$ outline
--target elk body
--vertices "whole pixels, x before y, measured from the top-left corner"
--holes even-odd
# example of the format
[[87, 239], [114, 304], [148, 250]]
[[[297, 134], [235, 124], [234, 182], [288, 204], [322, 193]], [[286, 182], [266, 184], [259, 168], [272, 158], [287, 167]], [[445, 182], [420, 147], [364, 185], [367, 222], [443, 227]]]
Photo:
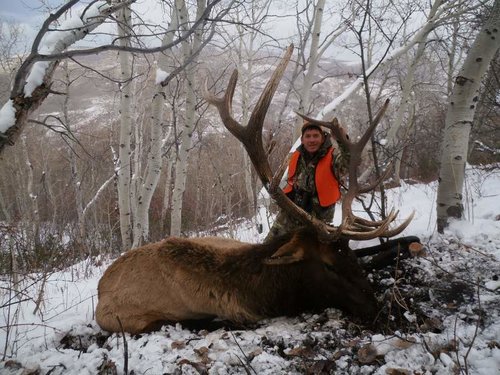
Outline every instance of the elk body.
[[121, 323], [126, 332], [137, 333], [156, 329], [166, 322], [217, 317], [239, 323], [255, 322], [263, 318], [297, 314], [304, 311], [314, 311], [334, 306], [356, 316], [373, 318], [378, 310], [373, 292], [361, 269], [355, 256], [344, 241], [332, 244], [319, 242], [313, 232], [303, 229], [264, 244], [251, 244], [219, 238], [199, 238], [193, 239], [171, 238], [127, 252], [108, 268], [99, 282], [96, 318], [99, 325], [105, 330], [119, 332]]
[[[304, 223], [304, 228], [264, 244], [250, 244], [219, 238], [170, 238], [132, 250], [120, 257], [108, 268], [99, 282], [96, 318], [99, 325], [105, 330], [137, 333], [155, 329], [164, 322], [218, 317], [240, 323], [251, 322], [267, 317], [296, 314], [303, 311], [337, 307], [351, 314], [370, 319], [377, 313], [377, 304], [371, 288], [354, 253], [348, 246], [349, 239], [366, 240], [381, 237], [391, 238], [404, 230], [411, 220], [411, 216], [393, 230], [390, 226], [398, 214], [392, 211], [384, 220], [372, 221], [355, 216], [351, 208], [354, 197], [374, 189], [380, 180], [370, 186], [359, 186], [357, 172], [361, 159], [361, 152], [387, 107], [387, 101], [358, 142], [351, 142], [336, 120], [326, 122], [304, 117], [309, 121], [330, 129], [333, 135], [350, 152], [349, 173], [349, 187], [342, 200], [342, 222], [339, 227], [331, 226], [313, 217], [292, 202], [278, 186], [287, 164], [282, 165], [276, 173], [272, 172], [262, 141], [262, 127], [268, 107], [293, 51], [291, 45], [261, 94], [246, 126], [240, 124], [232, 117], [232, 100], [237, 80], [237, 71], [233, 73], [223, 97], [217, 97], [205, 90], [204, 96], [208, 102], [216, 107], [225, 126], [244, 146], [263, 185], [281, 209], [298, 221]], [[376, 254], [385, 247], [392, 248], [419, 239], [405, 238], [367, 249], [363, 254]], [[384, 257], [377, 257], [377, 264], [384, 264]]]

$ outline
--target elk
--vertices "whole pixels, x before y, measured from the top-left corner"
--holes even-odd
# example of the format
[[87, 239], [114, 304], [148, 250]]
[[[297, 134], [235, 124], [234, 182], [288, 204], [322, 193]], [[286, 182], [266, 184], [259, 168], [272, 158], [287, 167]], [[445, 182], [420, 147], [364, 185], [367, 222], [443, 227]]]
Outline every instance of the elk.
[[[353, 200], [357, 195], [376, 187], [360, 187], [357, 180], [357, 168], [361, 160], [361, 152], [387, 107], [387, 102], [377, 115], [374, 122], [357, 143], [350, 141], [336, 119], [330, 122], [306, 118], [328, 128], [350, 151], [349, 187], [342, 200], [342, 222], [338, 228], [316, 219], [291, 202], [278, 186], [286, 166], [285, 162], [273, 175], [263, 144], [262, 131], [264, 119], [272, 98], [293, 51], [290, 46], [269, 80], [258, 101], [245, 128], [232, 117], [232, 100], [237, 81], [236, 69], [222, 98], [208, 92], [205, 84], [204, 98], [216, 107], [225, 127], [242, 142], [262, 183], [280, 208], [304, 223], [304, 227], [263, 244], [252, 244], [216, 237], [194, 238], [180, 238], [172, 237], [128, 251], [111, 264], [99, 281], [96, 320], [103, 330], [118, 332], [122, 330], [134, 334], [157, 329], [166, 322], [213, 318], [217, 317], [237, 323], [254, 322], [264, 318], [295, 314], [305, 311], [336, 307], [354, 316], [373, 319], [378, 312], [377, 301], [354, 251], [348, 247], [349, 240], [366, 240], [381, 237], [393, 237], [405, 229], [411, 220], [412, 215], [396, 228], [389, 229], [397, 214], [392, 211], [384, 220], [371, 221], [355, 216], [351, 208]], [[379, 253], [385, 249], [407, 246], [409, 242], [419, 241], [414, 237], [388, 241], [383, 245], [365, 249], [362, 255]]]

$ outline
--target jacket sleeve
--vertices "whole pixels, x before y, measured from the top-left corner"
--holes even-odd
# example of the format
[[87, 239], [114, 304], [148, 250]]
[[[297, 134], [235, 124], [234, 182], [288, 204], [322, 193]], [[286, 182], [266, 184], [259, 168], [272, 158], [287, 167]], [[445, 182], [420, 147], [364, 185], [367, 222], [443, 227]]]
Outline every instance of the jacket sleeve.
[[343, 184], [344, 180], [348, 174], [348, 168], [350, 159], [350, 155], [349, 150], [342, 145], [338, 143], [338, 147], [334, 148], [333, 153], [332, 164], [332, 168], [335, 176], [340, 184]]

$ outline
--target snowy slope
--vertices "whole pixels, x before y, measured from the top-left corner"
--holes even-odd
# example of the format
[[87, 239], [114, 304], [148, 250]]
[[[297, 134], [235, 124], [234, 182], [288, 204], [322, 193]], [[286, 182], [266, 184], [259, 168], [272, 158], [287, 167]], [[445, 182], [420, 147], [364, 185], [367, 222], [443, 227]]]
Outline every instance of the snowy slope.
[[[366, 327], [350, 322], [339, 310], [329, 309], [320, 314], [304, 314], [296, 317], [265, 320], [251, 327], [230, 327], [227, 322], [217, 322], [204, 327], [165, 326], [161, 331], [132, 337], [125, 335], [126, 349], [121, 335], [109, 335], [99, 329], [93, 318], [97, 283], [108, 262], [89, 261], [75, 266], [71, 269], [45, 276], [33, 274], [30, 280], [24, 280], [18, 296], [14, 296], [8, 281], [2, 280], [2, 305], [0, 342], [7, 358], [0, 365], [0, 374], [89, 374], [122, 374], [126, 365], [129, 373], [142, 374], [424, 374], [500, 374], [500, 171], [469, 169], [466, 190], [466, 221], [454, 222], [443, 236], [435, 232], [435, 205], [436, 185], [407, 185], [390, 191], [389, 201], [401, 211], [401, 219], [416, 210], [415, 219], [402, 235], [418, 235], [425, 245], [426, 256], [409, 259], [370, 276], [377, 283], [378, 297], [385, 304], [385, 315], [376, 327]], [[242, 228], [238, 235], [240, 239], [258, 241], [265, 233], [259, 235], [253, 228]], [[43, 287], [43, 303], [34, 314], [35, 303]]]

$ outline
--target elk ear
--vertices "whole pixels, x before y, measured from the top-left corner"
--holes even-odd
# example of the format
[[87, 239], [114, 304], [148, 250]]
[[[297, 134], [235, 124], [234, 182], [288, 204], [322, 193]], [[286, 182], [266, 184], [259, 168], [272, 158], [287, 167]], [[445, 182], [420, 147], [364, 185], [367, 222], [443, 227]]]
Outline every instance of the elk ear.
[[298, 262], [304, 259], [305, 255], [305, 250], [302, 244], [293, 238], [293, 239], [282, 246], [269, 258], [264, 260], [264, 264], [271, 265], [275, 265], [288, 264]]

